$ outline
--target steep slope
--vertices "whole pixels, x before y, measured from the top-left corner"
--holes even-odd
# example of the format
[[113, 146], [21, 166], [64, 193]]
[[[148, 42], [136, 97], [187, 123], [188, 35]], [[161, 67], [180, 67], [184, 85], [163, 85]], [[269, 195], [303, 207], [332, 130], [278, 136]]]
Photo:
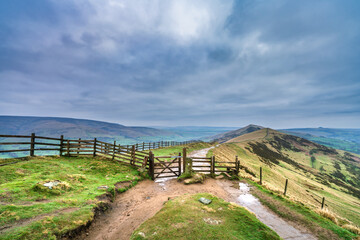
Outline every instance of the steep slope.
[[[309, 129], [309, 132], [313, 132], [315, 134], [320, 134], [320, 136], [318, 136], [307, 133], [306, 134], [307, 130], [304, 131], [306, 132], [301, 132], [302, 129], [299, 129], [300, 132], [294, 132], [298, 129], [296, 129], [288, 131], [289, 130], [279, 130], [284, 133], [293, 135], [304, 138], [311, 141], [324, 145], [328, 147], [339, 149], [355, 153], [360, 154], [360, 141], [355, 139], [360, 136], [360, 130], [359, 132], [357, 128], [352, 135], [350, 134], [341, 134], [345, 132], [343, 130], [339, 131], [335, 131], [338, 133], [336, 135], [324, 134], [320, 132], [314, 131], [310, 131]], [[330, 135], [331, 137], [328, 136]]]
[[239, 129], [223, 133], [219, 134], [216, 135], [208, 138], [208, 140], [216, 141], [222, 143], [234, 138], [238, 137], [245, 134], [253, 132], [264, 128], [261, 126], [251, 124], [247, 126]]
[[32, 117], [10, 116], [0, 116], [0, 134], [21, 134], [28, 135], [33, 132], [39, 135], [53, 137], [58, 137], [63, 134], [65, 138], [91, 138], [96, 137], [103, 140], [133, 141], [137, 140], [146, 139], [175, 138], [180, 136], [168, 131], [144, 127], [129, 127], [118, 124], [98, 121], [79, 119], [48, 117]]
[[286, 134], [270, 129], [262, 129], [230, 140], [214, 149], [214, 154], [222, 161], [234, 161], [235, 155], [239, 156], [241, 163], [241, 175], [251, 178], [259, 179], [259, 168], [263, 167], [264, 182], [271, 188], [275, 189], [279, 192], [283, 191], [285, 179], [289, 179], [288, 196], [310, 206], [319, 207], [323, 196], [326, 196], [326, 206], [337, 214], [360, 225], [360, 159], [357, 155], [342, 151], [329, 148], [302, 138]]
[[342, 140], [355, 142], [360, 143], [360, 129], [349, 129], [343, 128], [345, 129], [337, 128], [326, 128], [320, 127], [318, 128], [302, 128], [284, 129], [281, 131], [293, 132], [298, 133], [309, 134], [315, 136], [330, 138], [338, 139]]

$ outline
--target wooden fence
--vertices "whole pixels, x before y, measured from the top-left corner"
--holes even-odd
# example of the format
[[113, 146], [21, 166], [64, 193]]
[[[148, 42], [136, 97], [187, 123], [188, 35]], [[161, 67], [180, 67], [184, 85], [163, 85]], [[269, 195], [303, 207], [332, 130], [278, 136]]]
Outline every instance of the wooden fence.
[[236, 158], [234, 162], [222, 162], [217, 160], [215, 156], [211, 156], [213, 157], [191, 157], [192, 161], [192, 169], [194, 172], [198, 172], [208, 174], [230, 173], [238, 174], [239, 173], [240, 163], [237, 157]]
[[121, 156], [128, 159], [130, 153], [131, 159], [136, 159], [144, 154], [146, 150], [154, 149], [171, 146], [184, 145], [198, 141], [186, 141], [182, 142], [170, 141], [148, 142], [137, 143], [133, 145], [124, 145], [116, 144], [116, 140], [112, 143], [103, 142], [96, 139], [87, 140], [77, 139], [64, 139], [63, 135], [58, 138], [38, 136], [33, 132], [30, 136], [22, 135], [0, 135], [0, 138], [6, 138], [6, 141], [0, 142], [0, 146], [10, 146], [10, 149], [0, 149], [0, 158], [2, 153], [10, 153], [19, 152], [28, 153], [29, 156], [35, 156], [38, 151], [45, 151], [45, 155], [55, 155], [54, 151], [58, 153], [59, 156], [67, 155], [65, 156], [84, 155], [114, 155], [114, 158], [118, 158]]

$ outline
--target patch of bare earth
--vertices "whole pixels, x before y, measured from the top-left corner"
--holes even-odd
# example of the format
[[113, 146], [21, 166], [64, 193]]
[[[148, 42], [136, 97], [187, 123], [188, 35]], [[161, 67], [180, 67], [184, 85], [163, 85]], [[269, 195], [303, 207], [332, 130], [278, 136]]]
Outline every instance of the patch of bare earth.
[[133, 231], [145, 221], [155, 215], [163, 206], [165, 202], [172, 198], [185, 194], [203, 193], [207, 192], [229, 201], [229, 196], [227, 192], [218, 185], [214, 179], [207, 179], [204, 184], [189, 185], [185, 185], [175, 179], [164, 182], [166, 183], [162, 186], [150, 180], [145, 180], [141, 182], [134, 187], [122, 194], [118, 196], [111, 206], [111, 210], [98, 216], [90, 226], [88, 230], [83, 232], [73, 239], [78, 239], [115, 240], [129, 239]]

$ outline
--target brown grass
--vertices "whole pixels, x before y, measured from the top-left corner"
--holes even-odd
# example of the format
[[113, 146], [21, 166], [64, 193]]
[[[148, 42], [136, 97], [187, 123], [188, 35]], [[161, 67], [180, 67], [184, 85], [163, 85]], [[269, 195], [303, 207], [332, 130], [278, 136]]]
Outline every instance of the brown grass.
[[316, 209], [315, 212], [324, 217], [330, 220], [336, 224], [338, 225], [338, 220], [336, 215], [329, 210], [327, 209]]
[[[360, 228], [350, 224], [346, 224], [342, 226], [343, 228], [355, 234], [360, 235]], [[358, 240], [360, 238], [359, 236]]]
[[268, 207], [282, 218], [286, 219], [289, 223], [295, 227], [300, 228], [306, 229], [308, 232], [313, 234], [320, 239], [325, 239], [323, 240], [334, 239], [332, 240], [341, 239], [337, 235], [330, 230], [322, 227], [318, 225], [311, 221], [307, 220], [305, 216], [291, 209], [278, 200], [275, 199], [256, 188], [252, 188], [252, 192], [255, 196], [259, 198], [262, 203], [263, 204]]

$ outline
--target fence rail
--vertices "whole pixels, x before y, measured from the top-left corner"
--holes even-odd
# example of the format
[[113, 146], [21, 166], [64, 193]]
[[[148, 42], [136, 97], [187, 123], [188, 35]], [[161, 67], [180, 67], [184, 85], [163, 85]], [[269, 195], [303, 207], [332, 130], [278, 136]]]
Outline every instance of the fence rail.
[[[97, 156], [95, 155], [109, 156], [116, 160], [124, 160], [128, 161], [130, 159], [129, 163], [136, 165], [139, 162], [143, 163], [144, 157], [149, 156], [146, 151], [159, 148], [173, 146], [183, 145], [199, 141], [186, 141], [182, 142], [172, 141], [144, 142], [131, 145], [124, 145], [116, 144], [116, 140], [112, 143], [105, 142], [94, 139], [64, 139], [62, 134], [60, 138], [37, 136], [34, 132], [30, 135], [0, 135], [0, 138], [5, 138], [5, 141], [0, 142], [0, 146], [4, 146], [6, 149], [0, 149], [0, 156], [5, 153], [11, 153], [28, 152], [28, 156], [34, 156], [38, 150], [46, 153], [41, 155], [55, 155], [57, 154], [61, 156], [65, 155], [67, 156], [90, 155]], [[51, 151], [52, 153], [46, 154]]]

